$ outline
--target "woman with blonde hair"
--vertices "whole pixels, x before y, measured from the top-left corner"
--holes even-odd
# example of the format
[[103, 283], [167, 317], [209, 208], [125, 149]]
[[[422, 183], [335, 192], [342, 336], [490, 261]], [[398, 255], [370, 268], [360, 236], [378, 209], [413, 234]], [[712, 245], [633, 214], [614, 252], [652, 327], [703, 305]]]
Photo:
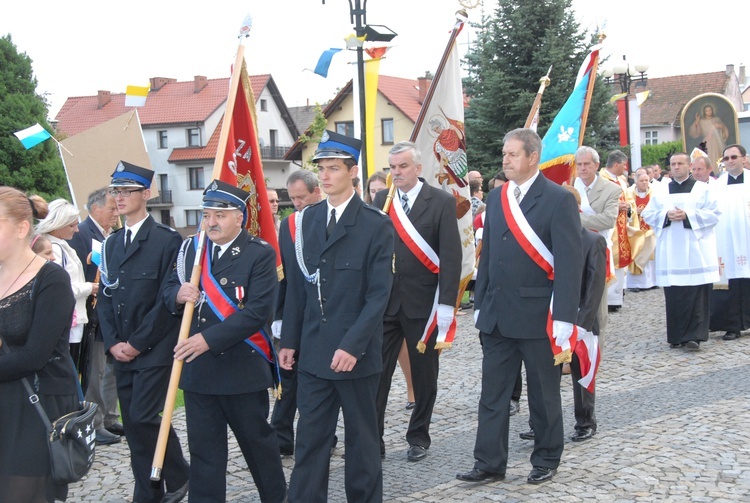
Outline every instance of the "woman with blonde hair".
[[77, 392], [75, 371], [69, 356], [68, 339], [74, 300], [68, 276], [60, 267], [37, 256], [30, 247], [34, 218], [42, 217], [46, 203], [40, 198], [31, 199], [14, 188], [0, 186], [0, 343], [0, 437], [0, 502], [39, 503], [67, 499], [67, 485], [56, 485], [51, 478], [46, 428], [24, 387], [22, 379], [26, 378], [35, 388], [39, 401], [49, 417], [55, 419], [80, 408]]
[[48, 204], [48, 215], [38, 223], [36, 227], [37, 234], [46, 236], [52, 244], [55, 261], [63, 267], [69, 274], [72, 291], [76, 301], [75, 309], [71, 323], [69, 342], [70, 342], [70, 351], [77, 368], [81, 368], [79, 359], [81, 352], [80, 344], [82, 339], [84, 326], [88, 321], [86, 306], [86, 300], [89, 295], [98, 293], [98, 284], [86, 282], [82, 263], [75, 252], [67, 242], [78, 230], [79, 211], [69, 202], [63, 199], [57, 199]]

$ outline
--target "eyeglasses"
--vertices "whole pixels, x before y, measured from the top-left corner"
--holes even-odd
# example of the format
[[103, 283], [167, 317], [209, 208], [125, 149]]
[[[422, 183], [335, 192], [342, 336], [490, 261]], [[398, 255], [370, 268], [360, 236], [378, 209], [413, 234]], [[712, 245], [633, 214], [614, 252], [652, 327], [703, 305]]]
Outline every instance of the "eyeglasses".
[[733, 155], [729, 156], [724, 156], [722, 160], [725, 162], [731, 160], [735, 160], [739, 157], [743, 157], [744, 156], [736, 155]]
[[115, 198], [119, 196], [125, 197], [126, 198], [130, 196], [133, 192], [140, 192], [144, 190], [145, 189], [113, 189], [109, 191], [110, 195]]

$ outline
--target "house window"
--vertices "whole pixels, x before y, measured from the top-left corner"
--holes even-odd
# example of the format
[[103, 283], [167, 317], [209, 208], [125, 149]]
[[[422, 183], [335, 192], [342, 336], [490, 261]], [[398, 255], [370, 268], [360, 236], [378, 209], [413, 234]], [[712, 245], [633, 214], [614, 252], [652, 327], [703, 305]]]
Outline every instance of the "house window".
[[187, 128], [188, 146], [191, 147], [196, 147], [201, 146], [201, 137], [199, 128]]
[[185, 210], [186, 222], [186, 226], [191, 227], [197, 227], [199, 224], [202, 210]]
[[262, 112], [266, 112], [267, 110], [267, 100], [265, 99], [261, 99], [260, 102], [260, 109]]
[[355, 136], [354, 135], [354, 121], [347, 121], [345, 122], [338, 122], [334, 125], [336, 125], [336, 132], [343, 135], [351, 137]]
[[382, 144], [394, 144], [394, 120], [391, 118], [387, 119], [381, 119], [382, 133]]
[[161, 131], [157, 131], [158, 143], [158, 148], [160, 149], [164, 149], [168, 148], [168, 142], [167, 131], [165, 130], [159, 130]]
[[645, 144], [648, 145], [657, 145], [658, 143], [658, 131], [646, 131], [645, 134]]
[[196, 167], [192, 168], [188, 168], [189, 176], [189, 190], [201, 190], [205, 188], [204, 177], [204, 169], [201, 167]]

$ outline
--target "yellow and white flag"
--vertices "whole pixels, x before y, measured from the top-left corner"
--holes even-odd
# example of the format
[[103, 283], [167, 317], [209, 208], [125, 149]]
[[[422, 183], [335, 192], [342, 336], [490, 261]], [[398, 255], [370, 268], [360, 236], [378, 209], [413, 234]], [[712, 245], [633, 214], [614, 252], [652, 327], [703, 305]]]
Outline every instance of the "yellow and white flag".
[[146, 101], [150, 88], [150, 86], [144, 86], [146, 87], [139, 86], [127, 85], [126, 92], [125, 107], [140, 107], [145, 105]]

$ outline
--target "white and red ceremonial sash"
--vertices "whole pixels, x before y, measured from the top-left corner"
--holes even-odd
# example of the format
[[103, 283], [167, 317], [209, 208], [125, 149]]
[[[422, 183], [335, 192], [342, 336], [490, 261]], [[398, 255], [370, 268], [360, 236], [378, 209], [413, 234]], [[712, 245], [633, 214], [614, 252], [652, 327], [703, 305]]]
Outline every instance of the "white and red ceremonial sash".
[[595, 380], [600, 361], [600, 356], [598, 336], [577, 326], [578, 330], [578, 340], [575, 346], [575, 353], [578, 357], [581, 377], [578, 381], [580, 385], [586, 388], [589, 392], [594, 393], [595, 387]]
[[[440, 260], [437, 254], [419, 233], [408, 218], [400, 204], [390, 204], [389, 215], [393, 222], [396, 232], [407, 247], [424, 266], [433, 273], [439, 274], [440, 268]], [[425, 329], [417, 347], [420, 352], [424, 352], [428, 341], [437, 326], [437, 311], [439, 296], [439, 284], [436, 288], [432, 311], [429, 316]], [[456, 330], [456, 320], [455, 315], [447, 332], [438, 330], [436, 342], [436, 349], [450, 347], [454, 339]]]
[[[509, 195], [509, 183], [505, 183], [501, 190], [500, 197], [503, 210], [509, 229], [521, 247], [534, 262], [547, 273], [549, 279], [554, 281], [554, 258], [552, 254], [530, 225], [522, 211], [517, 200]], [[570, 338], [562, 347], [557, 345], [553, 332], [553, 314], [554, 290], [550, 302], [547, 323], [547, 332], [556, 361], [558, 360], [558, 356], [566, 351], [571, 353], [576, 344], [577, 332], [575, 325]]]

